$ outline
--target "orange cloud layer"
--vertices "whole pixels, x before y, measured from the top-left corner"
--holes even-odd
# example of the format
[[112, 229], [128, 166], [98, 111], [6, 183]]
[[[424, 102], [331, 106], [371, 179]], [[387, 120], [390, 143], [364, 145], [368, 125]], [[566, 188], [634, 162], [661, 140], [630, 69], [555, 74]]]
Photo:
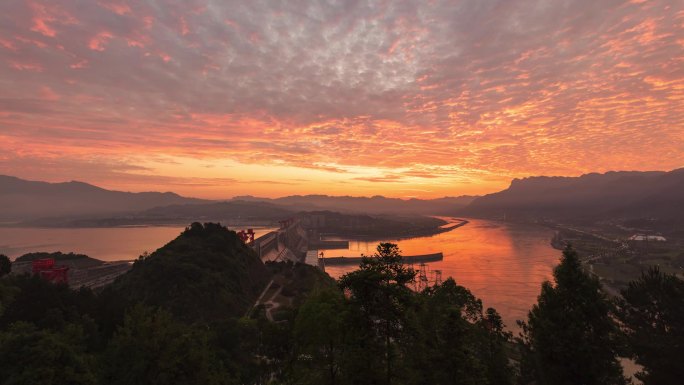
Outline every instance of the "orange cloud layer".
[[421, 2], [322, 2], [270, 4], [200, 0], [190, 2], [145, 0], [85, 2], [14, 1], [0, 3], [0, 173], [50, 180], [79, 179], [128, 190], [173, 189], [193, 195], [220, 197], [249, 193], [268, 195], [315, 192], [423, 197], [488, 192], [505, 186], [510, 178], [534, 174], [575, 175], [590, 171], [668, 169], [684, 167], [684, 5], [666, 0], [552, 3], [488, 0], [458, 4], [449, 1]]

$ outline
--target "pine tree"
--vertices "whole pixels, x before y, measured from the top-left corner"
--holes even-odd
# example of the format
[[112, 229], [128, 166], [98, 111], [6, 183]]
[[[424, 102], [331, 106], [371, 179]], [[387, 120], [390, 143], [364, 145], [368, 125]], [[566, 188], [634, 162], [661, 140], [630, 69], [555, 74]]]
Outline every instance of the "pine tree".
[[622, 384], [626, 382], [616, 355], [618, 348], [617, 336], [618, 328], [610, 315], [611, 304], [602, 292], [598, 279], [587, 274], [583, 269], [577, 254], [569, 245], [563, 252], [560, 264], [555, 268], [553, 273], [555, 284], [544, 282], [537, 303], [529, 313], [528, 322], [523, 324], [523, 341], [524, 345], [523, 370], [531, 371], [531, 376], [541, 385], [601, 385]]
[[684, 281], [673, 275], [664, 274], [657, 268], [652, 268], [639, 279], [630, 283], [627, 289], [622, 292], [623, 299], [620, 303], [619, 317], [626, 327], [628, 343], [634, 354], [637, 363], [644, 366], [644, 370], [636, 375], [646, 385], [656, 384], [661, 385], [680, 384], [684, 375], [684, 366], [681, 362], [684, 351]]
[[359, 270], [344, 275], [340, 280], [341, 287], [351, 293], [351, 304], [358, 307], [367, 324], [373, 328], [382, 341], [380, 342], [384, 347], [385, 384], [391, 384], [394, 376], [394, 363], [396, 356], [391, 342], [401, 338], [402, 323], [406, 308], [412, 299], [412, 292], [407, 285], [414, 280], [416, 273], [403, 265], [400, 251], [395, 243], [380, 243], [375, 254], [370, 257], [364, 257], [360, 266]]
[[295, 321], [294, 334], [296, 342], [297, 352], [300, 356], [306, 357], [297, 372], [299, 382], [303, 384], [327, 384], [334, 385], [340, 382], [340, 374], [345, 347], [345, 334], [348, 326], [345, 322], [347, 318], [347, 303], [342, 293], [334, 287], [314, 292], [299, 309]]

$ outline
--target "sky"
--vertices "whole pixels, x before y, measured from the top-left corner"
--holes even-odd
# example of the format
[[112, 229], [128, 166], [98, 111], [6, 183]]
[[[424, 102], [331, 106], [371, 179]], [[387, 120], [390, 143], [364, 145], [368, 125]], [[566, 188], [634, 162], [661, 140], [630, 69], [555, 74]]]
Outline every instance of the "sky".
[[368, 1], [89, 0], [1, 0], [0, 5], [0, 174], [53, 182], [78, 180], [125, 191], [172, 191], [191, 196], [220, 199], [245, 194], [274, 197], [293, 194], [372, 195], [425, 198], [487, 193], [506, 188], [512, 178], [536, 175], [577, 175], [614, 170], [670, 170], [684, 166], [684, 2], [679, 0], [536, 0]]

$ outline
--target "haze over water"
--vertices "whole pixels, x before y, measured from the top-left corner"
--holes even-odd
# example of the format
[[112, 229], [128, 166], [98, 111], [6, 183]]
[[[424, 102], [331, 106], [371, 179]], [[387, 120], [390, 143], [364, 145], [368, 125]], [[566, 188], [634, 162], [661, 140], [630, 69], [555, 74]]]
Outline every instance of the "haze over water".
[[[558, 263], [561, 252], [552, 248], [550, 242], [553, 232], [541, 226], [525, 225], [470, 219], [470, 223], [454, 230], [433, 236], [401, 240], [388, 240], [398, 244], [404, 255], [416, 255], [440, 252], [444, 252], [444, 261], [428, 263], [428, 278], [432, 279], [432, 270], [442, 270], [443, 280], [450, 276], [459, 284], [471, 290], [473, 294], [482, 299], [484, 307], [494, 307], [502, 316], [509, 329], [515, 329], [515, 320], [526, 319], [527, 312], [536, 301], [543, 281], [551, 278], [554, 265]], [[369, 255], [374, 253], [378, 241], [369, 242], [361, 241], [350, 241], [350, 250], [325, 250], [325, 257]], [[330, 266], [325, 269], [332, 276], [336, 278], [345, 273], [354, 270], [353, 266]]]

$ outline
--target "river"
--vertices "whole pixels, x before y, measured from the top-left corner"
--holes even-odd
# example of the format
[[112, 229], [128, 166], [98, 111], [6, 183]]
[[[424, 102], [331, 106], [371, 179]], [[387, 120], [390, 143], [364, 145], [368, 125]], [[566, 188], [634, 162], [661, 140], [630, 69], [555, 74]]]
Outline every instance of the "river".
[[[482, 299], [484, 307], [494, 307], [501, 314], [504, 321], [511, 330], [516, 330], [515, 321], [519, 319], [525, 319], [530, 308], [536, 302], [542, 281], [552, 279], [552, 269], [558, 263], [561, 252], [552, 248], [550, 243], [553, 233], [550, 229], [538, 226], [470, 219], [468, 224], [450, 231], [433, 236], [401, 240], [386, 240], [398, 244], [404, 255], [416, 255], [443, 252], [445, 260], [426, 264], [427, 276], [430, 281], [434, 280], [434, 270], [442, 270], [442, 280], [452, 276], [457, 283], [470, 289], [473, 294]], [[348, 250], [324, 250], [324, 257], [371, 255], [379, 241], [370, 242], [362, 241], [351, 241]], [[354, 266], [329, 266], [325, 270], [334, 278], [354, 269]]]
[[[152, 252], [174, 239], [186, 228], [182, 226], [151, 226], [145, 227], [87, 228], [6, 228], [0, 227], [0, 253], [9, 256], [12, 260], [26, 253], [42, 251], [52, 252], [56, 251], [80, 253], [98, 259], [106, 261], [133, 260], [144, 252]], [[253, 227], [256, 238], [275, 229], [264, 227]], [[241, 229], [232, 229], [238, 231]]]
[[[558, 262], [560, 252], [550, 247], [551, 231], [543, 227], [478, 220], [471, 220], [467, 225], [433, 236], [395, 241], [405, 255], [411, 255], [444, 252], [444, 260], [427, 264], [427, 274], [431, 281], [434, 277], [433, 270], [441, 270], [443, 279], [451, 276], [460, 284], [468, 288], [483, 301], [485, 307], [494, 307], [499, 311], [509, 328], [515, 329], [515, 320], [524, 318], [539, 293], [541, 281], [551, 278], [552, 267]], [[39, 251], [57, 251], [82, 253], [104, 261], [133, 260], [145, 251], [152, 252], [176, 237], [184, 227], [164, 227], [86, 228], [79, 229], [31, 228], [0, 228], [0, 254], [5, 254], [13, 259], [25, 253]], [[372, 254], [378, 242], [351, 241], [349, 250], [325, 250], [325, 256], [358, 256], [362, 254]], [[350, 266], [338, 266], [325, 269], [331, 275], [336, 278], [354, 268]], [[257, 237], [273, 229], [265, 228], [255, 228]]]

